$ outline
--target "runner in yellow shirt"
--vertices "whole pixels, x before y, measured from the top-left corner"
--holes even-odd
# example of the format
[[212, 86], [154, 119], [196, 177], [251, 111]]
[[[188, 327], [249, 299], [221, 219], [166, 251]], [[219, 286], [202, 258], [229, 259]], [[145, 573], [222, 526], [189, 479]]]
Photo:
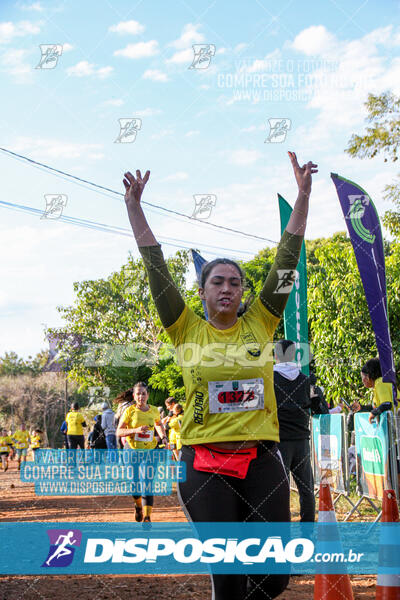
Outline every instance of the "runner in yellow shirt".
[[[141, 205], [142, 194], [151, 172], [124, 173], [125, 200], [131, 225], [148, 274], [151, 292], [163, 326], [176, 349], [177, 358], [182, 370], [186, 399], [185, 413], [181, 429], [182, 447], [180, 458], [186, 465], [186, 481], [178, 483], [178, 497], [193, 522], [228, 521], [232, 522], [255, 521], [284, 522], [290, 520], [289, 483], [278, 451], [279, 427], [273, 382], [272, 345], [274, 332], [283, 314], [286, 303], [293, 286], [305, 230], [313, 174], [317, 172], [317, 165], [310, 161], [301, 167], [294, 152], [289, 152], [299, 193], [289, 220], [278, 247], [275, 259], [259, 295], [250, 307], [240, 307], [244, 288], [244, 275], [239, 265], [230, 259], [218, 258], [203, 266], [198, 296], [207, 304], [208, 322], [201, 318], [186, 304], [169, 272], [158, 243], [147, 221]], [[212, 574], [214, 600], [243, 597], [274, 598], [283, 592], [289, 581], [289, 574], [262, 575]], [[258, 222], [270, 218], [267, 207], [265, 216], [258, 218]]]
[[30, 439], [29, 433], [26, 429], [25, 423], [21, 423], [20, 429], [16, 431], [13, 435], [14, 445], [16, 452], [17, 459], [18, 465], [18, 471], [21, 467], [21, 460], [26, 463], [27, 455], [27, 451], [29, 447]]
[[33, 455], [35, 455], [35, 453], [39, 448], [43, 447], [43, 431], [39, 429], [34, 429], [31, 436], [31, 450], [33, 451]]
[[173, 417], [169, 421], [169, 439], [170, 449], [172, 450], [174, 457], [178, 462], [179, 459], [179, 452], [182, 446], [181, 439], [181, 429], [183, 418], [183, 407], [179, 404], [175, 404], [173, 408]]
[[0, 454], [2, 466], [4, 473], [8, 468], [8, 460], [9, 454], [13, 444], [12, 438], [8, 435], [6, 429], [2, 429], [0, 432]]
[[[135, 404], [127, 408], [121, 417], [117, 432], [117, 436], [125, 436], [130, 448], [140, 450], [150, 450], [156, 448], [157, 442], [154, 433], [155, 428], [165, 444], [168, 442], [158, 409], [154, 406], [148, 404], [148, 386], [143, 382], [137, 382], [133, 388], [133, 395]], [[142, 521], [147, 522], [151, 521], [151, 514], [154, 503], [154, 495], [141, 496], [134, 495], [135, 505], [135, 520], [138, 522]], [[143, 508], [144, 510], [144, 519], [143, 516]]]
[[76, 402], [71, 405], [71, 410], [66, 416], [65, 420], [67, 423], [67, 435], [68, 439], [69, 449], [77, 449], [78, 447], [84, 451], [84, 442], [83, 427], [86, 427], [86, 423], [83, 415], [79, 411], [79, 404]]

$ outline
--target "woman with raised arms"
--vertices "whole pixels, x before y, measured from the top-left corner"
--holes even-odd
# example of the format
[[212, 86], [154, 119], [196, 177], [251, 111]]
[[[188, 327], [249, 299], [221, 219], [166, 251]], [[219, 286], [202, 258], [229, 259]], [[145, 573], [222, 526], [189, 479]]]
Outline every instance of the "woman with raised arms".
[[[148, 170], [143, 178], [139, 169], [134, 177], [129, 171], [124, 175], [125, 197], [129, 219], [148, 274], [152, 294], [163, 325], [177, 350], [177, 364], [181, 364], [187, 400], [181, 431], [182, 449], [180, 459], [186, 463], [187, 480], [179, 484], [178, 493], [186, 514], [192, 521], [215, 522], [285, 522], [290, 520], [289, 501], [289, 483], [276, 445], [279, 440], [279, 428], [273, 384], [272, 353], [264, 350], [271, 347], [274, 332], [282, 316], [292, 285], [281, 285], [293, 280], [305, 231], [313, 175], [318, 167], [311, 161], [300, 167], [295, 154], [288, 152], [298, 187], [298, 196], [288, 224], [279, 244], [276, 257], [259, 296], [239, 318], [238, 313], [244, 287], [244, 275], [239, 265], [228, 259], [217, 259], [204, 265], [199, 290], [200, 299], [205, 300], [209, 318], [208, 322], [198, 316], [186, 305], [167, 268], [161, 249], [148, 224], [141, 205], [141, 196], [151, 174]], [[239, 575], [212, 575], [213, 600], [239, 600], [249, 596], [253, 600], [277, 597], [286, 587], [289, 579], [287, 574]], [[210, 345], [215, 349], [210, 355]]]

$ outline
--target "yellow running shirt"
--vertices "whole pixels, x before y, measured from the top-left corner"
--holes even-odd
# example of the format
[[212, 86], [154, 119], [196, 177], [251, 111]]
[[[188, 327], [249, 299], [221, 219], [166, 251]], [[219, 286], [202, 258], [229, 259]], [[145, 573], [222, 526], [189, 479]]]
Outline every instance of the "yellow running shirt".
[[146, 411], [138, 410], [134, 404], [126, 409], [122, 416], [121, 423], [125, 423], [127, 429], [136, 428], [146, 424], [149, 428], [146, 434], [138, 434], [138, 433], [125, 437], [130, 447], [134, 449], [152, 449], [156, 447], [157, 443], [154, 433], [154, 425], [160, 423], [160, 415], [158, 410], [155, 406], [149, 405], [149, 410]]
[[258, 297], [243, 316], [229, 329], [219, 330], [198, 316], [186, 306], [177, 321], [166, 330], [176, 349], [178, 363], [182, 369], [187, 401], [181, 432], [181, 440], [183, 445], [230, 441], [253, 440], [270, 440], [279, 441], [279, 428], [273, 382], [273, 365], [272, 342], [274, 332], [280, 320], [266, 309]]
[[66, 416], [65, 420], [66, 420], [68, 426], [67, 435], [83, 435], [83, 429], [82, 424], [85, 420], [82, 414], [77, 411], [70, 411]]
[[[391, 383], [383, 382], [381, 377], [376, 379], [374, 388], [373, 397], [373, 403], [374, 407], [378, 407], [385, 402], [391, 402], [393, 411], [393, 388]], [[397, 399], [399, 399], [399, 391], [397, 394]]]
[[33, 449], [40, 448], [42, 444], [42, 435], [40, 434], [35, 434], [31, 436], [31, 448]]
[[9, 452], [13, 444], [12, 440], [10, 436], [1, 436], [0, 439], [0, 453], [3, 452]]
[[18, 449], [24, 449], [29, 447], [29, 443], [30, 437], [29, 432], [26, 430], [17, 430], [12, 436], [15, 441], [15, 448]]
[[175, 444], [177, 449], [180, 450], [182, 445], [181, 442], [181, 429], [183, 417], [183, 414], [178, 415], [178, 416], [171, 418], [168, 424], [169, 426], [169, 441], [171, 444]]

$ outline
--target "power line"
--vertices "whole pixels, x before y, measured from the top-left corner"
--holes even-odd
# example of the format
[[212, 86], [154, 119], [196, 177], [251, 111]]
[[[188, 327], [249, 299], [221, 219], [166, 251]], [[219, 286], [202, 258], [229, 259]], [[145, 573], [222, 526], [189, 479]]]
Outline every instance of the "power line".
[[[54, 173], [58, 174], [78, 182], [84, 183], [98, 189], [120, 196], [125, 196], [122, 193], [79, 177], [37, 161], [25, 156], [14, 152], [5, 148], [0, 147], [0, 151], [1, 151], [15, 158], [23, 160], [38, 168], [43, 168]], [[190, 221], [194, 221], [198, 224], [200, 223], [222, 230], [252, 238], [277, 244], [278, 242], [270, 239], [227, 227], [219, 225], [206, 221], [200, 221], [194, 217], [191, 217], [182, 213], [151, 203], [144, 201], [141, 203], [165, 212], [189, 219]]]
[[[117, 226], [92, 221], [85, 219], [72, 217], [65, 215], [60, 215], [60, 217], [53, 220], [61, 221], [70, 224], [90, 229], [124, 236], [132, 238], [132, 233], [129, 229]], [[210, 249], [222, 250], [239, 254], [247, 254], [253, 256], [253, 253], [247, 251], [215, 246], [207, 244], [189, 242], [185, 240], [163, 236], [160, 240], [167, 245], [175, 247], [187, 249], [194, 245], [204, 249], [207, 252], [216, 256], [221, 256]], [[36, 208], [4, 201], [0, 201], [0, 206], [13, 210], [43, 217], [44, 212]], [[176, 242], [181, 242], [181, 244], [171, 243], [171, 241]]]

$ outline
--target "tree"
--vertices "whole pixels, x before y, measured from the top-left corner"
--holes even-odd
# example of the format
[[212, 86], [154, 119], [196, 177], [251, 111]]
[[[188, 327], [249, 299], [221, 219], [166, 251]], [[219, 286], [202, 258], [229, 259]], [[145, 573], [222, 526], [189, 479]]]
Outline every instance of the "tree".
[[[362, 365], [370, 358], [377, 356], [377, 352], [374, 335], [362, 284], [351, 243], [344, 233], [337, 233], [331, 238], [314, 242], [313, 257], [317, 261], [308, 271], [309, 286], [308, 295], [309, 317], [312, 347], [317, 375], [327, 392], [327, 397], [336, 401], [342, 396], [350, 400], [366, 398], [366, 391], [361, 384], [360, 371]], [[400, 250], [398, 244], [385, 244], [389, 316], [395, 359], [398, 368], [400, 359], [400, 334], [397, 324], [400, 318], [399, 295], [400, 269]]]
[[[383, 153], [385, 163], [389, 160], [393, 162], [397, 161], [400, 142], [400, 98], [389, 92], [376, 96], [370, 93], [365, 104], [368, 112], [367, 122], [371, 123], [371, 127], [367, 127], [365, 135], [353, 134], [345, 151], [353, 157], [368, 158], [374, 158], [378, 153]], [[384, 187], [384, 199], [392, 202], [397, 210], [388, 210], [384, 215], [383, 222], [393, 236], [400, 237], [400, 177], [398, 176], [396, 181]]]
[[[59, 432], [61, 424], [65, 417], [64, 404], [64, 378], [54, 373], [46, 373], [34, 377], [28, 374], [0, 377], [0, 413], [2, 425], [7, 429], [16, 429], [25, 421], [28, 430], [37, 427], [43, 430], [46, 440], [52, 448], [61, 445], [61, 436]], [[82, 404], [83, 398], [77, 391], [77, 386], [71, 382], [69, 393], [69, 402], [78, 401]]]
[[33, 358], [30, 355], [27, 360], [25, 360], [17, 355], [17, 353], [11, 351], [9, 352], [5, 352], [4, 357], [0, 357], [0, 377], [9, 375], [14, 376], [24, 374], [38, 375], [39, 374], [47, 359], [47, 351], [42, 351]]
[[[76, 351], [65, 343], [64, 350], [71, 365], [70, 377], [77, 381], [82, 389], [88, 390], [94, 387], [110, 388], [110, 398], [114, 397], [122, 391], [132, 386], [135, 381], [148, 380], [151, 387], [151, 401], [160, 405], [167, 394], [183, 395], [183, 383], [181, 373], [174, 361], [170, 348], [169, 338], [163, 329], [150, 292], [147, 275], [142, 260], [135, 260], [130, 256], [128, 263], [105, 279], [85, 281], [74, 284], [76, 299], [74, 306], [58, 307], [66, 322], [66, 326], [61, 329], [50, 329], [49, 333], [69, 337], [80, 335], [82, 339], [82, 347]], [[189, 260], [189, 251], [178, 251], [174, 258], [167, 260], [170, 271], [175, 282], [185, 296], [185, 281]]]

